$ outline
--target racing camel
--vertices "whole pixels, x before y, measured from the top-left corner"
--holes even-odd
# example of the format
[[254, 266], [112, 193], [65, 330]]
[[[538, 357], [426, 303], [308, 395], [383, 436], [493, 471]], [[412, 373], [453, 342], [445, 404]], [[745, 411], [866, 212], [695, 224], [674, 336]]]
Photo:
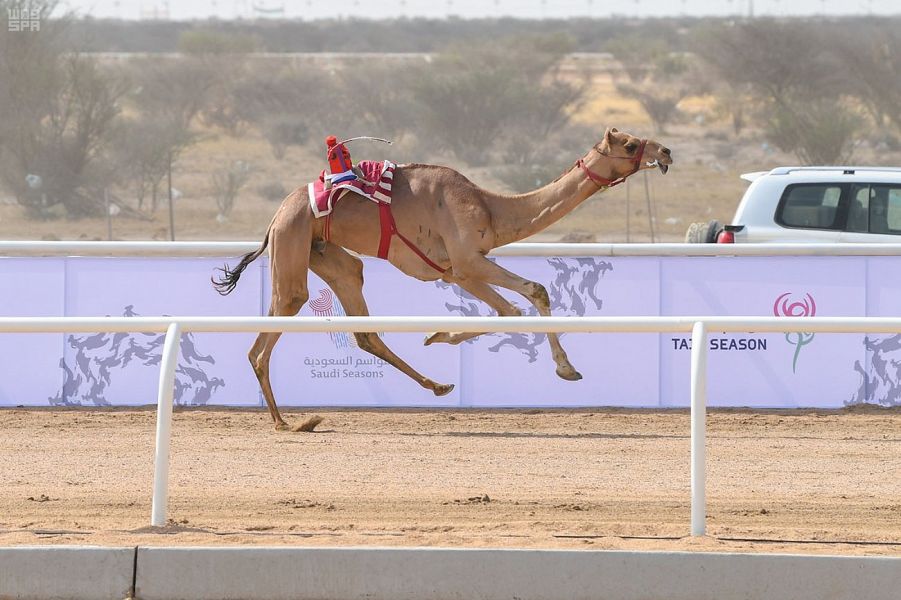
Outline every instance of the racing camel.
[[[384, 233], [378, 225], [381, 208], [366, 198], [347, 192], [335, 208], [330, 220], [314, 218], [306, 186], [296, 190], [285, 198], [272, 220], [259, 250], [244, 255], [235, 268], [224, 267], [221, 279], [212, 281], [220, 294], [226, 295], [235, 287], [243, 270], [269, 247], [272, 292], [269, 316], [294, 316], [308, 300], [308, 268], [325, 281], [336, 294], [348, 316], [369, 315], [363, 292], [363, 262], [355, 255], [382, 256], [406, 275], [425, 281], [441, 280], [458, 285], [503, 316], [518, 316], [522, 313], [491, 286], [509, 289], [524, 296], [542, 316], [550, 316], [550, 301], [543, 285], [523, 278], [485, 257], [492, 249], [526, 238], [550, 226], [599, 191], [614, 186], [640, 170], [658, 168], [665, 174], [672, 161], [671, 151], [656, 141], [638, 138], [611, 127], [597, 144], [555, 181], [530, 193], [510, 196], [484, 191], [452, 168], [422, 164], [398, 165], [394, 172], [389, 216], [393, 212], [394, 231], [405, 243], [384, 247]], [[281, 332], [260, 333], [248, 354], [277, 430], [290, 430], [277, 408], [270, 380], [270, 358]], [[454, 385], [438, 383], [422, 375], [394, 353], [375, 332], [354, 334], [360, 348], [391, 364], [439, 397], [450, 392]], [[556, 334], [547, 334], [558, 376], [569, 381], [582, 378], [571, 364]], [[426, 337], [425, 345], [439, 342], [457, 344], [480, 334], [437, 332]], [[313, 415], [293, 431], [312, 431], [323, 419]]]

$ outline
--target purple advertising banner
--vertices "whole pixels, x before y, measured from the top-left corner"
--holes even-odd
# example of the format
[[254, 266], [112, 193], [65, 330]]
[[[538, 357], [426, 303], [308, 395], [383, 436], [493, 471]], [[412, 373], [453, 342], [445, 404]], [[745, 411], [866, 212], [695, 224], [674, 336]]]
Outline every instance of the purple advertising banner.
[[[484, 335], [462, 345], [464, 406], [658, 406], [658, 334], [564, 334], [559, 339], [571, 363], [582, 376], [580, 381], [567, 381], [558, 377], [546, 334], [505, 333]], [[497, 259], [498, 264], [521, 276], [541, 283], [546, 287], [554, 316], [590, 316], [657, 315], [659, 311], [659, 264], [657, 259], [633, 258], [608, 259], [599, 257], [538, 259], [529, 257]], [[487, 316], [495, 314], [483, 303], [465, 293], [456, 303], [447, 302], [451, 314], [465, 316]], [[524, 315], [537, 315], [537, 310], [523, 296], [501, 289], [500, 293], [522, 310]]]
[[[716, 257], [666, 258], [661, 280], [662, 314], [684, 316], [707, 315], [730, 316], [864, 316], [866, 312], [865, 259], [836, 257], [743, 257], [739, 260]], [[718, 406], [747, 406], [794, 407], [801, 406], [842, 407], [858, 384], [854, 364], [864, 359], [862, 336], [855, 334], [756, 334], [724, 334], [711, 331], [708, 337], [708, 403]], [[689, 406], [690, 335], [661, 335], [661, 405], [666, 406]]]
[[[353, 334], [284, 334], [272, 353], [271, 372], [276, 397], [282, 406], [549, 407], [602, 406], [669, 407], [688, 405], [690, 336], [667, 334], [567, 334], [560, 342], [583, 379], [567, 382], [557, 376], [546, 334], [488, 334], [461, 343], [424, 346], [422, 334], [379, 333], [381, 339], [416, 371], [436, 382], [456, 384], [454, 391], [440, 398], [392, 366], [360, 349]], [[496, 259], [499, 265], [546, 286], [555, 316], [651, 316], [656, 315], [901, 316], [901, 260], [890, 257], [691, 257], [655, 257], [513, 257]], [[0, 316], [136, 316], [185, 315], [246, 316], [267, 314], [270, 293], [269, 270], [264, 258], [247, 268], [233, 294], [223, 298], [208, 283], [215, 267], [232, 259], [156, 258], [0, 258]], [[777, 407], [839, 407], [860, 402], [901, 406], [901, 335], [728, 333], [709, 333], [709, 405], [718, 406]], [[0, 334], [0, 358], [8, 375], [0, 380], [0, 405], [134, 405], [155, 403], [163, 336], [133, 331], [127, 334]], [[178, 405], [262, 405], [258, 384], [246, 357], [255, 334], [183, 334], [174, 392]], [[410, 279], [382, 260], [365, 258], [365, 297], [372, 315], [491, 315], [491, 308], [453, 285]], [[321, 279], [309, 274], [310, 299], [299, 315], [345, 315], [344, 303]], [[525, 298], [504, 289], [499, 292], [529, 316], [538, 312]]]
[[[60, 400], [59, 393], [63, 381], [62, 370], [63, 340], [60, 334], [0, 334], [0, 359], [4, 376], [0, 379], [0, 405], [4, 406], [57, 404]], [[60, 259], [2, 258], [0, 262], [0, 315], [41, 317], [58, 316], [64, 314], [65, 291], [65, 261]]]
[[[884, 335], [872, 334], [865, 337], [863, 341], [866, 353], [864, 363], [854, 363], [854, 369], [858, 376], [858, 384], [849, 400], [850, 403], [872, 403], [888, 406], [901, 406], [901, 335]], [[891, 257], [873, 257], [868, 260], [866, 274], [867, 304], [867, 314], [877, 316], [897, 316], [901, 311], [901, 260]]]
[[[457, 406], [461, 404], [459, 384], [448, 394], [438, 397], [384, 361], [360, 349], [353, 334], [343, 333], [324, 334], [284, 334], [272, 354], [271, 377], [276, 400], [284, 406]], [[456, 292], [437, 289], [434, 284], [421, 282], [405, 276], [385, 261], [373, 260], [366, 263], [363, 291], [371, 314], [425, 316], [445, 313], [444, 302], [449, 298], [456, 302]], [[378, 335], [397, 354], [423, 375], [439, 383], [460, 383], [460, 350], [450, 345], [435, 345], [423, 348], [423, 334], [384, 333]], [[342, 302], [322, 280], [310, 272], [309, 283], [310, 300], [300, 311], [300, 316], [329, 316], [346, 314]], [[270, 296], [269, 270], [265, 269], [264, 299], [267, 312]]]

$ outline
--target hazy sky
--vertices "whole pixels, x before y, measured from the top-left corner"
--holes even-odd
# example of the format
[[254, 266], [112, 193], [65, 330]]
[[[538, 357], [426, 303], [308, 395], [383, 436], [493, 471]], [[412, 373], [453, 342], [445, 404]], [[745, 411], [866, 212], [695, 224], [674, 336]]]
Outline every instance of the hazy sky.
[[266, 16], [311, 19], [357, 15], [369, 18], [418, 17], [442, 18], [451, 15], [466, 18], [506, 16], [527, 18], [629, 15], [641, 17], [660, 16], [719, 16], [747, 14], [752, 3], [754, 15], [836, 15], [901, 14], [901, 0], [580, 0], [64, 0], [63, 4], [83, 15], [132, 19], [148, 18], [203, 19], [214, 17], [224, 19], [261, 17]]

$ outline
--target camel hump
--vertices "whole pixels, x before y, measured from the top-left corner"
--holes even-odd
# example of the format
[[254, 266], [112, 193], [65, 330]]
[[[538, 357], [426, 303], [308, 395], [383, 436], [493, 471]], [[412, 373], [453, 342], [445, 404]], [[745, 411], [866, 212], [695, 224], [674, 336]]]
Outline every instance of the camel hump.
[[396, 165], [396, 172], [407, 177], [407, 179], [412, 181], [420, 177], [424, 177], [430, 179], [435, 182], [439, 181], [443, 184], [450, 184], [458, 186], [470, 186], [474, 188], [479, 188], [475, 184], [464, 175], [458, 171], [448, 166], [420, 163], [409, 163]]

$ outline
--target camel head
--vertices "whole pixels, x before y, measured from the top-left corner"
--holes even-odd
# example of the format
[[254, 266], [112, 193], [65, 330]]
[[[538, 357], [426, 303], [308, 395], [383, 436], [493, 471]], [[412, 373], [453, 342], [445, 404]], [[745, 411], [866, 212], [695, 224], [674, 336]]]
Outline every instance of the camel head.
[[589, 158], [585, 160], [586, 165], [600, 173], [611, 173], [605, 177], [612, 179], [626, 177], [640, 170], [658, 168], [665, 175], [673, 161], [670, 149], [656, 141], [649, 139], [645, 140], [642, 149], [642, 139], [624, 132], [620, 132], [615, 128], [608, 128], [605, 133], [604, 138], [592, 148], [597, 152], [591, 152]]

